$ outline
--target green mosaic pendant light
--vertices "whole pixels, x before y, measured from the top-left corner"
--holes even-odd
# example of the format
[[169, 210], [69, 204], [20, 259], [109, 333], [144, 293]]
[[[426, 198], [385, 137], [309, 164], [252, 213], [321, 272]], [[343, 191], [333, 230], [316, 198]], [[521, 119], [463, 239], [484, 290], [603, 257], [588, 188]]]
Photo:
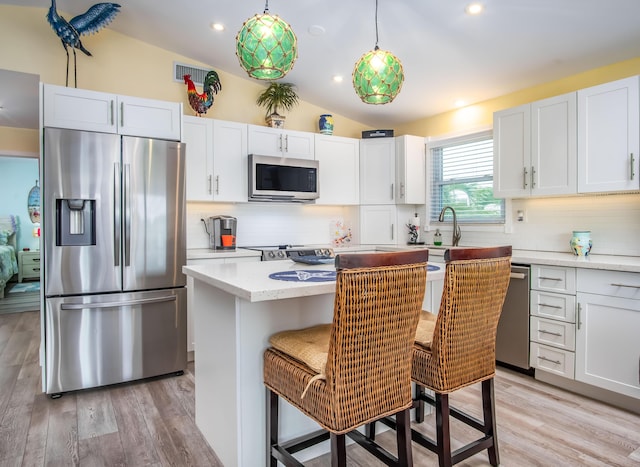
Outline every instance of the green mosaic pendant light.
[[403, 67], [399, 59], [390, 52], [378, 48], [378, 0], [376, 0], [375, 20], [376, 30], [376, 43], [374, 49], [364, 54], [355, 65], [352, 76], [354, 89], [363, 102], [370, 104], [386, 104], [392, 102], [400, 92], [404, 79]]
[[268, 4], [267, 0], [263, 14], [257, 14], [245, 21], [236, 38], [236, 54], [242, 67], [250, 77], [261, 80], [276, 80], [283, 77], [291, 70], [298, 55], [297, 50], [297, 37], [289, 25], [278, 16], [269, 14]]

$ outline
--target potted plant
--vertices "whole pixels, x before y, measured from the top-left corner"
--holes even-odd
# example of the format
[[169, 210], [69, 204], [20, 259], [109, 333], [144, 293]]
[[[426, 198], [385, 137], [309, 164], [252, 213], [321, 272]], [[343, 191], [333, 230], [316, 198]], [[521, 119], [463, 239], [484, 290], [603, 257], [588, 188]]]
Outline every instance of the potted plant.
[[268, 126], [275, 128], [284, 128], [285, 117], [277, 113], [278, 109], [291, 110], [294, 106], [298, 104], [298, 96], [293, 83], [285, 83], [271, 82], [267, 88], [259, 95], [256, 104], [266, 108], [266, 115], [265, 120]]

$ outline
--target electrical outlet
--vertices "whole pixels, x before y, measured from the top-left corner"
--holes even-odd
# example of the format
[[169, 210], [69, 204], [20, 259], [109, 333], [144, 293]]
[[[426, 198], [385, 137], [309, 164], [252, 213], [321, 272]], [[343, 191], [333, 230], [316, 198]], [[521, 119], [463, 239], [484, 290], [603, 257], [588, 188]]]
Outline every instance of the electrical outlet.
[[525, 211], [523, 210], [517, 210], [516, 217], [516, 221], [519, 222], [524, 222], [526, 221], [525, 216]]

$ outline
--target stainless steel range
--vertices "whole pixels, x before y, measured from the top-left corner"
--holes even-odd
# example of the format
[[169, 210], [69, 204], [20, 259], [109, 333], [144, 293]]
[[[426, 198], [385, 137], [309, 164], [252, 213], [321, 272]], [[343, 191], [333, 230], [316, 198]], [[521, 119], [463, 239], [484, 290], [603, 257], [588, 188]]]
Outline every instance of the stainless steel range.
[[334, 252], [332, 248], [325, 248], [307, 247], [303, 245], [278, 245], [276, 246], [265, 246], [245, 247], [243, 248], [259, 251], [262, 253], [261, 258], [262, 261], [273, 261], [290, 259], [292, 257], [321, 257], [323, 258], [334, 257]]

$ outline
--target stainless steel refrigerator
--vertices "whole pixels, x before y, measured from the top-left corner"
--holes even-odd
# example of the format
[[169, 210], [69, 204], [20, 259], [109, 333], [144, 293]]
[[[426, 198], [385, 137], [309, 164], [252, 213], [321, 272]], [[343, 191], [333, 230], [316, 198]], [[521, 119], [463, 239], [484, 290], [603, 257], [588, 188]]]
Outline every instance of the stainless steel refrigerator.
[[184, 145], [178, 142], [61, 129], [45, 128], [42, 161], [42, 186], [44, 207], [42, 213], [44, 324], [43, 334], [45, 354], [43, 383], [46, 393], [54, 395], [68, 391], [112, 384], [182, 371], [186, 368], [186, 280], [181, 268], [186, 262], [185, 218]]

